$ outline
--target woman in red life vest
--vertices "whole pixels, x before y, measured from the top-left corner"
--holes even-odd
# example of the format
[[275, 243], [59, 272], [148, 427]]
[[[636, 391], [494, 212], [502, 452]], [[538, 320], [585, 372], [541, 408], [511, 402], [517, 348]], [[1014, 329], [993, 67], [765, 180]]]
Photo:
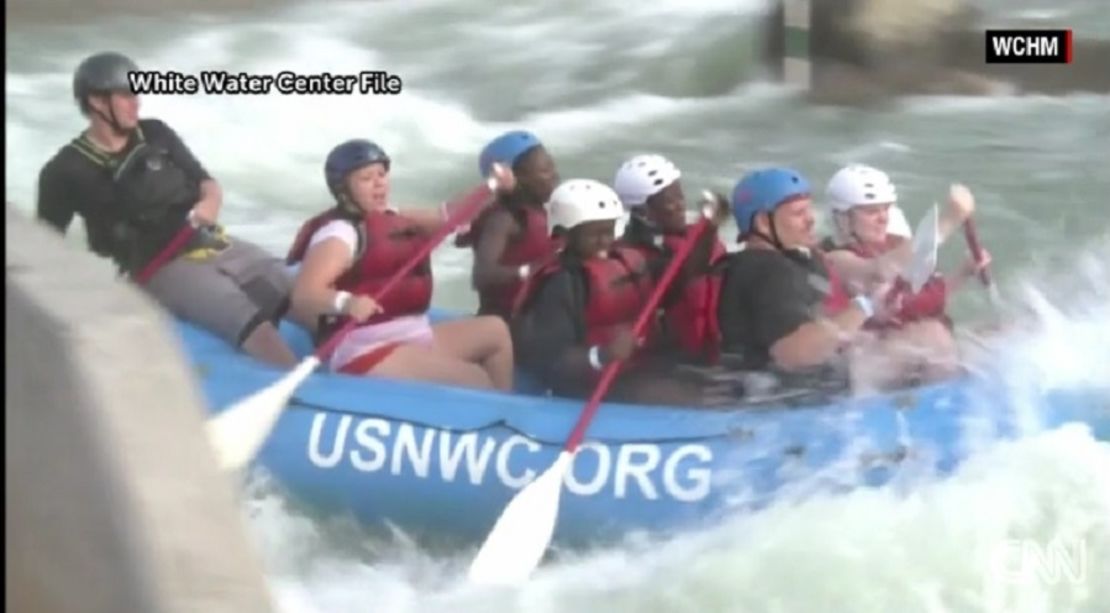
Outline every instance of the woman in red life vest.
[[[715, 230], [730, 214], [727, 202], [722, 196], [717, 196], [710, 205], [717, 213], [711, 220], [712, 230], [704, 232], [663, 302], [663, 311], [661, 341], [668, 351], [675, 350], [679, 360], [698, 363], [715, 363], [719, 351], [720, 337], [716, 314], [721, 275], [713, 268], [723, 261], [727, 253]], [[631, 215], [620, 242], [643, 252], [657, 278], [694, 226], [687, 224], [685, 198], [681, 183], [681, 172], [672, 162], [659, 155], [637, 155], [626, 161], [618, 170], [614, 179], [614, 189]]]
[[482, 151], [479, 158], [479, 168], [481, 176], [488, 176], [494, 163], [511, 166], [516, 182], [515, 190], [503, 194], [471, 224], [470, 231], [458, 234], [456, 246], [474, 248], [472, 284], [479, 295], [479, 315], [499, 315], [507, 320], [510, 315], [514, 299], [531, 271], [554, 257], [557, 242], [548, 233], [547, 216], [544, 206], [559, 180], [555, 164], [538, 138], [528, 132], [518, 130], [505, 133], [491, 141]]
[[[982, 263], [970, 262], [951, 280], [937, 273], [916, 293], [911, 292], [907, 281], [897, 275], [911, 256], [909, 226], [897, 202], [896, 188], [885, 173], [872, 167], [855, 164], [841, 169], [830, 180], [827, 190], [836, 236], [827, 243], [829, 258], [849, 282], [869, 293], [889, 284], [892, 288], [887, 294], [892, 311], [888, 319], [869, 323], [868, 329], [878, 331], [892, 340], [915, 346], [918, 354], [925, 353], [931, 356], [925, 374], [927, 378], [945, 377], [956, 370], [957, 349], [946, 310], [948, 295], [968, 278], [989, 263], [989, 254]], [[965, 219], [970, 209], [960, 202], [954, 202], [945, 220], [942, 237]]]
[[[349, 317], [361, 323], [344, 337], [330, 359], [330, 367], [340, 372], [406, 379], [418, 379], [478, 388], [512, 389], [513, 356], [510, 337], [503, 321], [495, 317], [479, 317], [431, 325], [426, 313], [431, 301], [433, 283], [430, 255], [378, 304], [371, 296], [421, 248], [428, 236], [442, 226], [445, 216], [439, 210], [423, 209], [400, 211], [389, 205], [389, 157], [377, 144], [358, 138], [338, 145], [330, 152], [325, 165], [325, 177], [337, 205], [307, 221], [300, 230], [287, 259], [290, 264], [301, 263], [291, 298], [300, 312], [320, 314], [319, 339], [327, 338]], [[497, 176], [499, 189], [512, 189], [512, 174], [498, 167]]]
[[[556, 395], [581, 398], [591, 393], [605, 365], [615, 360], [631, 358], [606, 398], [640, 403], [687, 404], [698, 392], [666, 377], [666, 368], [644, 355], [632, 356], [638, 344], [631, 330], [655, 284], [646, 257], [638, 250], [616, 243], [616, 222], [624, 216], [623, 206], [611, 187], [590, 179], [572, 179], [556, 187], [547, 206], [551, 234], [564, 236], [564, 246], [554, 261], [540, 268], [530, 277], [520, 297], [512, 320], [513, 340], [521, 365], [541, 380]], [[645, 336], [649, 343], [653, 335], [650, 331]]]

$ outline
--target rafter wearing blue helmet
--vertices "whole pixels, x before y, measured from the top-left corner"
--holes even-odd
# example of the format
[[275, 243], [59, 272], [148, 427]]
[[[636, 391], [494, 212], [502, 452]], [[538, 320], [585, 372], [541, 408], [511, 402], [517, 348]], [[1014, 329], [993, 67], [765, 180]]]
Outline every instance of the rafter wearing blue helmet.
[[[812, 232], [813, 220], [809, 205], [811, 190], [808, 180], [795, 170], [787, 168], [769, 168], [751, 172], [738, 181], [733, 190], [731, 200], [734, 218], [740, 231], [741, 239], [752, 237], [762, 239], [779, 249], [813, 246], [813, 241], [806, 241], [805, 231]], [[779, 225], [776, 221], [776, 212], [779, 208], [794, 203], [807, 203], [796, 207], [801, 223], [797, 225], [802, 234], [790, 241], [790, 246], [785, 245], [779, 235]], [[767, 224], [759, 224], [755, 221], [762, 213]]]
[[732, 193], [733, 213], [746, 248], [729, 257], [718, 309], [724, 352], [743, 356], [748, 368], [777, 370], [789, 382], [795, 374], [802, 372], [800, 384], [813, 375], [836, 377], [840, 371], [835, 367], [846, 338], [851, 338], [874, 313], [872, 301], [862, 296], [853, 299], [817, 250], [809, 182], [797, 171], [787, 168], [770, 168], [751, 172], [738, 181]]
[[482, 176], [487, 176], [495, 162], [511, 167], [517, 180], [517, 187], [513, 192], [503, 195], [472, 224], [468, 232], [460, 233], [456, 240], [456, 246], [473, 248], [472, 285], [479, 295], [479, 314], [493, 314], [508, 319], [515, 299], [531, 272], [553, 257], [558, 247], [558, 242], [552, 239], [547, 230], [547, 214], [544, 207], [559, 180], [555, 164], [539, 139], [529, 131], [515, 130], [500, 135], [488, 143], [479, 154], [479, 170]]
[[[390, 158], [382, 147], [367, 139], [352, 139], [334, 147], [324, 163], [324, 179], [337, 204], [304, 222], [290, 250], [286, 262], [300, 265], [293, 291], [293, 302], [298, 311], [317, 317], [317, 342], [330, 338], [352, 319], [359, 324], [343, 336], [329, 360], [331, 369], [349, 374], [424, 380], [477, 388], [509, 390], [512, 386], [513, 368], [512, 347], [506, 323], [495, 317], [479, 317], [432, 325], [427, 314], [433, 291], [431, 255], [420, 256], [430, 236], [442, 228], [449, 216], [434, 207], [400, 210], [390, 205]], [[395, 273], [419, 256], [420, 260], [390, 293], [380, 293]], [[512, 174], [500, 166], [496, 172], [498, 191], [512, 190]]]

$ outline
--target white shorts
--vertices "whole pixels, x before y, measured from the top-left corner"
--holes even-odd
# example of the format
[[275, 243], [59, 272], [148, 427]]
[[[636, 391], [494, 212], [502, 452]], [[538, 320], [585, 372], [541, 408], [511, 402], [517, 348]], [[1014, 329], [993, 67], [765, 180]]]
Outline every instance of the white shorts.
[[[434, 334], [427, 314], [418, 314], [398, 317], [384, 322], [357, 327], [343, 338], [329, 360], [329, 367], [334, 371], [339, 371], [344, 369], [351, 374], [366, 374], [394, 349], [402, 345], [413, 344], [431, 346], [434, 342]], [[353, 373], [351, 370], [356, 360], [361, 362]]]

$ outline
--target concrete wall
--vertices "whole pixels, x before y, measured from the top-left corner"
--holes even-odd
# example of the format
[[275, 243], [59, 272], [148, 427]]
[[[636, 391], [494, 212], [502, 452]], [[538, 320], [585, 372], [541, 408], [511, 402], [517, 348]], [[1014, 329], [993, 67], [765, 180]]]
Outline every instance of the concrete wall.
[[115, 280], [112, 267], [7, 205], [6, 210], [6, 460], [6, 609], [28, 613], [260, 612], [272, 610], [259, 559], [252, 550], [238, 504], [234, 476], [219, 472], [202, 427], [205, 416], [199, 395], [162, 312], [136, 289]]

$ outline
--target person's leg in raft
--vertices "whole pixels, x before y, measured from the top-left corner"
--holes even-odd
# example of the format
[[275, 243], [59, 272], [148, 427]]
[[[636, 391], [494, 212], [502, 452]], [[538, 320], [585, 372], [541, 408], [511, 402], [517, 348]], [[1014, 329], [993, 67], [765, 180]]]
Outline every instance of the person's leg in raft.
[[705, 403], [703, 390], [692, 381], [679, 377], [675, 372], [675, 365], [664, 362], [657, 362], [629, 371], [623, 372], [619, 375], [605, 398], [611, 401], [651, 405], [668, 405], [690, 407], [700, 406]]
[[497, 316], [481, 316], [472, 318], [439, 323], [433, 326], [436, 347], [442, 352], [459, 360], [480, 366], [484, 371], [495, 388], [505, 391], [511, 391], [513, 387], [513, 375], [514, 359], [512, 342], [508, 327], [503, 319]]
[[927, 319], [908, 324], [901, 330], [896, 342], [902, 342], [905, 351], [916, 358], [916, 364], [926, 381], [942, 380], [957, 375], [960, 371], [960, 363], [958, 345], [950, 329], [942, 321], [935, 319]]
[[298, 362], [296, 357], [276, 327], [270, 321], [262, 321], [244, 339], [241, 346], [242, 350], [260, 360], [279, 366], [296, 366]]
[[851, 358], [852, 388], [858, 392], [871, 392], [895, 388], [918, 379], [926, 381], [942, 380], [956, 375], [960, 371], [958, 348], [954, 338], [944, 323], [934, 319], [910, 323], [898, 330], [889, 331], [880, 336], [876, 335], [863, 340], [853, 349]]
[[178, 317], [188, 320], [222, 337], [230, 343], [255, 358], [276, 366], [293, 367], [297, 362], [296, 357], [276, 328], [269, 320], [273, 313], [258, 306], [233, 279], [220, 271], [212, 259], [196, 261], [179, 258], [166, 265], [149, 280], [145, 288], [156, 300]]
[[380, 377], [407, 380], [430, 381], [444, 384], [481, 389], [493, 389], [494, 385], [484, 369], [480, 366], [457, 358], [446, 353], [436, 345], [414, 344], [399, 345], [370, 370], [369, 374]]

